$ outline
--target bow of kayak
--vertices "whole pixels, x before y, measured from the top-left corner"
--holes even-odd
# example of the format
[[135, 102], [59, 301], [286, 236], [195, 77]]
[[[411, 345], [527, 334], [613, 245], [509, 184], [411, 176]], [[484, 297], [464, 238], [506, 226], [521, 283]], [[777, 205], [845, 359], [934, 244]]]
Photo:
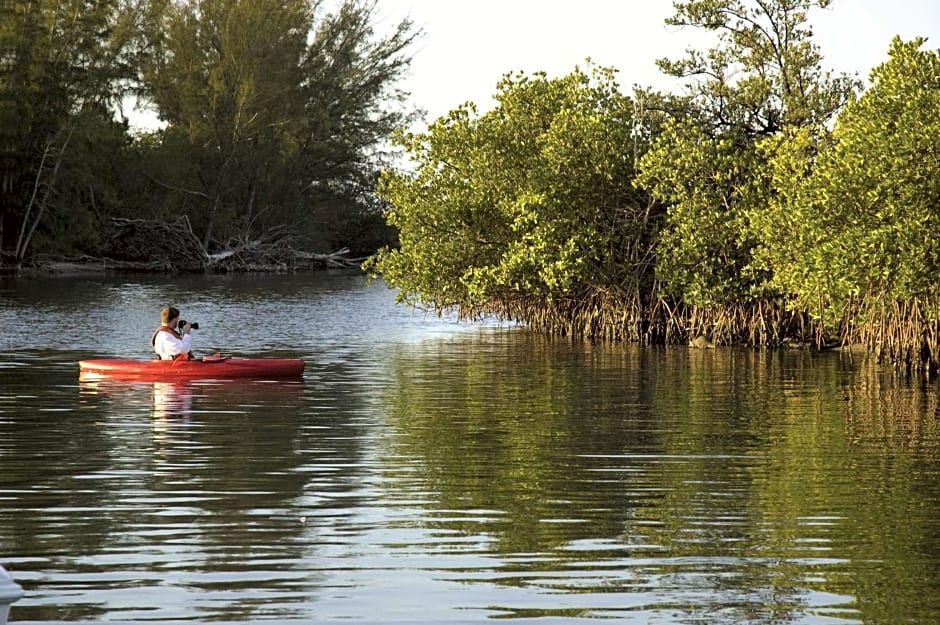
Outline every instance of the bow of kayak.
[[225, 379], [232, 378], [285, 379], [302, 377], [305, 363], [300, 359], [262, 358], [215, 358], [209, 357], [204, 359], [168, 361], [164, 360], [94, 359], [79, 361], [80, 374], [119, 378], [159, 380], [174, 379]]

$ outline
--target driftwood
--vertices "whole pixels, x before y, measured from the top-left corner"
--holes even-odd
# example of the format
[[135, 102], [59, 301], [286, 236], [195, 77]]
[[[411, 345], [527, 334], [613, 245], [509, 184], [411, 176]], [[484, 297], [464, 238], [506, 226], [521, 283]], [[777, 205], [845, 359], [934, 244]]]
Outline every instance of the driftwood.
[[294, 249], [294, 239], [282, 228], [273, 230], [260, 238], [234, 240], [209, 254], [193, 232], [189, 220], [184, 217], [172, 223], [167, 222], [135, 219], [116, 219], [112, 221], [114, 232], [102, 261], [108, 268], [145, 271], [211, 271], [216, 272], [289, 271], [320, 268], [357, 267], [364, 259], [349, 259], [347, 247], [331, 253], [315, 253]]
[[300, 262], [320, 264], [326, 267], [333, 268], [357, 267], [366, 259], [362, 258], [347, 258], [349, 253], [349, 249], [345, 247], [337, 251], [328, 254], [320, 253], [312, 253], [300, 251], [295, 251], [295, 258]]
[[348, 259], [349, 249], [345, 248], [331, 253], [312, 253], [295, 249], [283, 241], [276, 243], [262, 243], [253, 241], [241, 243], [233, 247], [229, 247], [209, 255], [207, 268], [214, 271], [291, 271], [315, 268], [337, 268], [358, 266], [363, 259]]
[[208, 253], [193, 232], [187, 219], [183, 217], [175, 222], [169, 222], [139, 219], [112, 219], [112, 235], [97, 255], [63, 256], [35, 255], [22, 264], [15, 264], [13, 255], [0, 251], [0, 273], [52, 273], [69, 274], [96, 273], [112, 271], [155, 272], [169, 273], [178, 272], [286, 272], [313, 269], [358, 267], [365, 258], [349, 258], [349, 249], [345, 248], [329, 253], [318, 253], [295, 249], [293, 238], [282, 229], [269, 232], [267, 236], [256, 239], [231, 241]]
[[112, 219], [113, 233], [104, 251], [107, 262], [117, 268], [165, 271], [177, 270], [194, 271], [202, 271], [208, 267], [208, 259], [201, 243], [194, 234], [187, 218], [183, 217], [174, 222], [169, 222], [139, 219]]

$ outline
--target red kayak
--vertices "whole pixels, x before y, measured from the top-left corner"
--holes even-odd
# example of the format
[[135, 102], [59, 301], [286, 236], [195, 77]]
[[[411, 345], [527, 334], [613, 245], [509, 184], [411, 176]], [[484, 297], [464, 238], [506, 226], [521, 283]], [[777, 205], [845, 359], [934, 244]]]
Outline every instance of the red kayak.
[[80, 374], [115, 378], [147, 380], [188, 379], [227, 379], [234, 378], [279, 379], [298, 378], [302, 377], [305, 363], [302, 359], [244, 358], [207, 356], [201, 359], [187, 360], [161, 360], [99, 359], [79, 361]]

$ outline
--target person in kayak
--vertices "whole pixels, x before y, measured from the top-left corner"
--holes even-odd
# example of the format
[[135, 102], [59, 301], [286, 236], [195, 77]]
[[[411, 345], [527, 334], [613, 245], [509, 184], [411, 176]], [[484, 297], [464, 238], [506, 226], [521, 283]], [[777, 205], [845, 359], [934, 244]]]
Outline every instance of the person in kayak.
[[180, 358], [193, 359], [192, 348], [191, 323], [186, 323], [178, 330], [180, 314], [178, 309], [170, 305], [161, 310], [161, 326], [154, 331], [151, 340], [152, 347], [161, 360], [175, 360]]

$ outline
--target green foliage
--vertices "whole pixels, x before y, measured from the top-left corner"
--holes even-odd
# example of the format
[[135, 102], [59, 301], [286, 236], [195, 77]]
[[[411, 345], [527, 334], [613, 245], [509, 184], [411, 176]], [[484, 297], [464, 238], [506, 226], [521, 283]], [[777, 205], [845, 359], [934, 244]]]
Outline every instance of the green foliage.
[[73, 120], [74, 131], [68, 149], [64, 155], [57, 181], [55, 194], [49, 197], [49, 205], [41, 227], [37, 231], [35, 247], [43, 252], [62, 255], [93, 254], [109, 231], [109, 217], [119, 209], [125, 189], [123, 179], [129, 141], [126, 124], [114, 120], [111, 111], [103, 106], [85, 108]]
[[684, 27], [688, 26], [715, 31], [718, 37], [718, 46], [705, 52], [690, 50], [685, 58], [678, 61], [663, 59], [656, 62], [666, 74], [682, 79], [695, 79], [689, 84], [692, 100], [700, 107], [698, 120], [712, 127], [742, 130], [749, 135], [769, 135], [785, 128], [826, 123], [846, 103], [860, 86], [859, 82], [845, 75], [836, 76], [821, 69], [821, 55], [812, 41], [812, 32], [808, 25], [808, 11], [814, 7], [827, 8], [833, 0], [778, 0], [756, 2], [748, 0], [689, 0], [675, 3], [676, 14], [665, 22], [670, 25]]
[[[89, 169], [105, 165], [113, 153], [109, 108], [120, 99], [133, 72], [126, 59], [132, 41], [134, 8], [129, 0], [88, 1], [74, 0], [29, 2], [13, 0], [0, 7], [0, 200], [0, 250], [9, 253], [18, 265], [26, 257], [33, 239], [60, 240], [57, 247], [69, 247], [82, 237], [72, 226], [94, 221], [94, 204], [89, 198], [106, 196], [109, 176], [89, 176]], [[86, 200], [72, 203], [74, 192]], [[94, 141], [98, 131], [103, 131], [100, 142]]]
[[800, 304], [831, 320], [840, 318], [849, 302], [873, 296], [887, 302], [935, 296], [940, 257], [936, 242], [940, 236], [940, 105], [940, 52], [921, 50], [922, 38], [907, 43], [895, 38], [889, 51], [889, 60], [873, 71], [871, 88], [841, 113], [828, 140], [825, 131], [805, 130], [780, 140], [766, 150], [773, 155], [774, 184], [780, 191], [773, 210], [761, 219], [764, 263], [773, 269], [777, 285], [796, 296]]
[[667, 22], [678, 26], [694, 26], [719, 32], [718, 46], [704, 54], [692, 50], [683, 61], [659, 61], [662, 70], [678, 78], [691, 79], [688, 105], [654, 142], [640, 164], [641, 173], [636, 182], [668, 206], [668, 218], [659, 244], [657, 273], [668, 292], [695, 306], [716, 307], [770, 296], [767, 271], [753, 260], [753, 249], [759, 240], [750, 223], [751, 216], [766, 210], [773, 190], [768, 181], [766, 154], [757, 149], [757, 142], [787, 129], [818, 125], [828, 120], [851, 95], [857, 84], [844, 76], [835, 78], [821, 71], [819, 55], [806, 24], [806, 12], [812, 5], [827, 6], [829, 1], [792, 0], [752, 3], [736, 0], [693, 0], [676, 4], [676, 15]]
[[154, 50], [144, 65], [145, 91], [168, 126], [147, 148], [155, 153], [147, 158], [164, 163], [152, 176], [156, 196], [150, 209], [164, 216], [186, 213], [205, 246], [235, 239], [256, 238], [289, 224], [292, 237], [325, 245], [331, 238], [322, 232], [340, 220], [360, 221], [363, 208], [375, 206], [366, 198], [374, 188], [379, 149], [392, 130], [409, 118], [400, 106], [404, 95], [393, 87], [411, 60], [404, 52], [417, 36], [405, 20], [388, 36], [377, 37], [373, 28], [375, 2], [345, 0], [333, 13], [322, 15], [319, 4], [301, 0], [192, 0], [163, 4], [147, 35]]
[[669, 206], [667, 220], [659, 241], [657, 273], [666, 291], [690, 304], [707, 307], [733, 304], [751, 298], [751, 291], [761, 280], [745, 280], [751, 260], [749, 251], [753, 245], [744, 207], [760, 205], [765, 201], [767, 190], [757, 173], [762, 165], [752, 143], [726, 132], [723, 136], [710, 136], [695, 122], [674, 121], [667, 126], [641, 161], [642, 171], [636, 183], [649, 189], [656, 198]]
[[373, 267], [409, 301], [422, 301], [440, 307], [456, 306], [466, 310], [484, 309], [522, 297], [535, 297], [544, 301], [582, 291], [591, 285], [609, 286], [638, 280], [644, 268], [628, 264], [642, 260], [652, 222], [649, 203], [631, 187], [634, 156], [641, 140], [633, 131], [634, 103], [618, 91], [612, 70], [593, 67], [590, 75], [578, 69], [559, 79], [550, 79], [544, 74], [505, 76], [497, 86], [496, 108], [480, 116], [470, 103], [435, 121], [424, 134], [400, 134], [397, 138], [416, 164], [416, 172], [385, 172], [379, 191], [390, 207], [386, 218], [400, 231], [400, 248], [384, 250]]
[[[756, 207], [749, 214], [752, 229], [759, 243], [754, 250], [754, 265], [763, 268], [770, 276], [770, 287], [795, 299], [789, 303], [792, 308], [812, 311], [815, 317], [823, 318], [825, 309], [822, 298], [830, 289], [831, 283], [837, 279], [830, 270], [831, 260], [820, 246], [833, 224], [820, 231], [815, 225], [828, 219], [823, 206], [808, 195], [806, 182], [812, 174], [819, 154], [831, 141], [831, 134], [824, 128], [806, 127], [790, 130], [762, 141], [759, 148], [766, 158], [775, 193], [766, 207]], [[825, 319], [831, 327], [837, 322], [838, 314]], [[822, 283], [809, 279], [814, 272], [823, 278]]]
[[[296, 247], [350, 246], [349, 236], [372, 236], [367, 254], [394, 237], [376, 224], [382, 210], [373, 193], [388, 134], [410, 118], [403, 105], [405, 95], [394, 86], [411, 62], [406, 50], [417, 36], [406, 19], [382, 37], [375, 34], [375, 1], [345, 0], [326, 13], [318, 0], [225, 0], [63, 0], [55, 2], [10, 0], [0, 6], [0, 256], [18, 267], [31, 253], [92, 251], [109, 216], [176, 220], [187, 215], [205, 246], [286, 232]], [[157, 133], [139, 138], [133, 145], [126, 124], [112, 121], [130, 92], [155, 106], [166, 125]]]

